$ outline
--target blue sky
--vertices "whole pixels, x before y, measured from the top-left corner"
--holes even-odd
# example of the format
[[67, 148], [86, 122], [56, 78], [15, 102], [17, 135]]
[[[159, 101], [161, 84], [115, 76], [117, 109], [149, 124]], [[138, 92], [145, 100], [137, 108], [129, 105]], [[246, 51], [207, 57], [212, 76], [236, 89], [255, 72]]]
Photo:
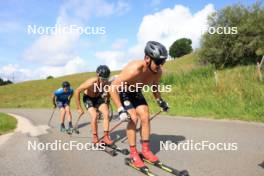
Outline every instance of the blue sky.
[[[33, 0], [11, 0], [9, 1], [0, 1], [0, 77], [10, 79], [14, 76], [16, 82], [27, 80], [44, 78], [49, 75], [58, 76], [80, 72], [89, 71], [94, 71], [99, 64], [107, 64], [113, 70], [119, 69], [130, 60], [142, 58], [144, 45], [149, 40], [158, 40], [163, 43], [168, 47], [175, 39], [183, 37], [188, 37], [192, 39], [194, 48], [199, 47], [199, 43], [200, 33], [194, 31], [206, 24], [206, 16], [214, 11], [235, 3], [240, 2], [235, 0], [211, 1], [169, 0], [78, 0], [59, 0], [55, 1]], [[59, 36], [50, 35], [29, 35], [27, 32], [28, 25], [33, 25], [45, 27], [51, 27], [59, 23], [67, 26], [72, 25], [77, 25], [81, 27], [104, 27], [107, 33], [103, 35], [95, 35], [63, 34]], [[249, 5], [256, 1], [246, 0], [242, 4]]]

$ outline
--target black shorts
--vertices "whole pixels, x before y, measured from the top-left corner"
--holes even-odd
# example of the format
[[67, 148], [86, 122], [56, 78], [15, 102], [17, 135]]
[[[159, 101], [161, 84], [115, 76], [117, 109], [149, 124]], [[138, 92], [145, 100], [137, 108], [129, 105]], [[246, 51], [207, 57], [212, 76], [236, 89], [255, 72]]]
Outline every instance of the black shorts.
[[120, 92], [119, 94], [121, 102], [124, 108], [127, 110], [134, 108], [136, 108], [141, 105], [148, 105], [144, 97], [144, 96], [141, 91], [139, 92]]
[[100, 105], [104, 103], [106, 103], [104, 99], [101, 97], [94, 97], [96, 98], [92, 97], [87, 96], [89, 95], [84, 94], [83, 97], [83, 102], [86, 108], [87, 109], [91, 107], [98, 108], [99, 108]]

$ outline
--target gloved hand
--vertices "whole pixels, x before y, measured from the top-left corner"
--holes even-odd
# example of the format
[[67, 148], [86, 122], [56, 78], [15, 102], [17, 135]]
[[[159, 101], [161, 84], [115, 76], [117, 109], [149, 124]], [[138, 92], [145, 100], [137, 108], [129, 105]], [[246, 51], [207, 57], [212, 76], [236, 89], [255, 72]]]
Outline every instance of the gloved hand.
[[101, 98], [103, 98], [105, 103], [108, 104], [110, 103], [110, 99], [107, 93], [105, 91], [101, 96]]
[[119, 116], [119, 120], [122, 121], [126, 121], [126, 122], [130, 121], [130, 116], [128, 112], [122, 107], [118, 109]]
[[162, 99], [157, 99], [158, 106], [159, 105], [162, 109], [163, 111], [167, 112], [169, 108], [168, 103], [167, 103]]
[[103, 92], [105, 93], [101, 94], [101, 96], [103, 99], [107, 98], [108, 95], [107, 92]]

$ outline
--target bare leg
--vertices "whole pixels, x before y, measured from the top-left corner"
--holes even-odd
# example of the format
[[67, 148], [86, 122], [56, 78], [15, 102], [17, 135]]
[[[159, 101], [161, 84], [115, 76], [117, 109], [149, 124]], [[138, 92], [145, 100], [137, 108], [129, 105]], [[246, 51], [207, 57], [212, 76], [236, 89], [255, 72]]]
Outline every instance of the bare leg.
[[128, 112], [129, 113], [131, 117], [131, 121], [128, 123], [127, 128], [127, 132], [128, 142], [130, 146], [135, 146], [136, 144], [136, 125], [138, 120], [137, 117], [136, 111], [135, 109], [132, 109], [128, 110]]
[[69, 105], [68, 107], [67, 105], [65, 108], [66, 113], [68, 117], [68, 121], [71, 122], [72, 120], [72, 115], [70, 109]]
[[144, 140], [149, 140], [150, 132], [150, 128], [149, 113], [149, 109], [147, 105], [141, 105], [136, 108], [136, 110], [139, 115], [141, 122], [141, 139]]
[[60, 120], [61, 124], [64, 124], [65, 117], [65, 113], [66, 113], [65, 109], [63, 107], [61, 108], [60, 109]]
[[109, 131], [109, 110], [107, 104], [103, 103], [105, 104], [100, 105], [99, 110], [102, 114], [104, 119], [103, 120], [103, 125], [104, 131]]
[[97, 124], [97, 113], [95, 108], [91, 107], [88, 109], [88, 111], [92, 119], [91, 120], [92, 133], [95, 134], [97, 134], [98, 125]]

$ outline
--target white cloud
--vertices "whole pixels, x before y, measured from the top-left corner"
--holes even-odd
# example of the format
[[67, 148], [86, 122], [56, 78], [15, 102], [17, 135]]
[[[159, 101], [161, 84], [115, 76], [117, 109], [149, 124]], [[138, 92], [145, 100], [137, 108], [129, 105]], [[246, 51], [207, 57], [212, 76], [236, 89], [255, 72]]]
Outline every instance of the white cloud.
[[37, 40], [25, 51], [24, 56], [25, 59], [31, 61], [37, 61], [37, 62], [45, 65], [56, 66], [60, 66], [64, 65], [73, 58], [75, 57], [73, 50], [74, 46], [79, 39], [79, 34], [73, 33], [66, 33], [62, 35], [58, 35], [42, 36]]
[[114, 3], [110, 3], [104, 0], [68, 0], [60, 9], [60, 18], [61, 18], [63, 22], [64, 20], [69, 21], [71, 18], [78, 19], [86, 21], [87, 20], [92, 16], [102, 17], [111, 15], [116, 14], [122, 14], [128, 12], [130, 9], [130, 7], [126, 0], [120, 0]]
[[124, 38], [120, 38], [120, 39], [115, 40], [112, 45], [112, 48], [116, 50], [116, 49], [120, 49], [125, 48], [123, 47], [127, 44], [128, 40]]
[[115, 10], [118, 15], [121, 15], [129, 11], [130, 10], [130, 6], [129, 3], [124, 0], [119, 0], [116, 5], [116, 6]]
[[[16, 73], [21, 73], [21, 80], [26, 80], [30, 79], [43, 78], [50, 74], [54, 76], [59, 76], [65, 74], [69, 74], [83, 71], [87, 71], [87, 69], [82, 69], [85, 64], [84, 60], [80, 59], [75, 51], [75, 47], [76, 43], [80, 41], [80, 33], [65, 33], [57, 35], [50, 35], [40, 36], [30, 47], [26, 49], [23, 55], [24, 59], [29, 61], [42, 64], [43, 66], [34, 70], [22, 69], [16, 66], [14, 66]], [[119, 15], [127, 12], [130, 8], [128, 3], [124, 0], [120, 0], [114, 3], [110, 3], [104, 0], [67, 0], [60, 8], [59, 15], [57, 18], [56, 24], [54, 26], [58, 25], [62, 25], [66, 26], [74, 24], [76, 25], [83, 26], [83, 23], [87, 21], [91, 16], [95, 16], [100, 17], [107, 16], [115, 14]], [[122, 47], [125, 43], [124, 41], [120, 41], [113, 47]], [[115, 65], [114, 63], [111, 64]]]
[[104, 61], [104, 64], [108, 65], [111, 70], [117, 70], [122, 68], [127, 61], [125, 58], [125, 53], [120, 51], [103, 51], [101, 52], [97, 52], [95, 53], [95, 57], [99, 59]]
[[162, 1], [163, 0], [153, 0], [150, 2], [150, 6], [154, 6], [152, 7], [157, 6], [162, 2]]
[[196, 49], [199, 45], [199, 43], [203, 29], [207, 26], [207, 16], [213, 12], [214, 12], [214, 8], [212, 4], [207, 4], [203, 9], [193, 15], [188, 8], [181, 5], [177, 5], [173, 8], [167, 8], [153, 14], [148, 15], [144, 16], [139, 28], [137, 35], [137, 44], [131, 48], [130, 47], [129, 53], [134, 56], [138, 57], [143, 55], [142, 53], [145, 45], [147, 41], [151, 40], [155, 40], [160, 42], [164, 44], [168, 48], [176, 40], [183, 37], [190, 38], [193, 42], [192, 46]]
[[[214, 12], [214, 8], [212, 4], [207, 4], [203, 9], [193, 15], [188, 8], [181, 5], [177, 5], [173, 8], [167, 8], [153, 14], [148, 15], [144, 16], [142, 21], [139, 27], [137, 35], [137, 43], [126, 51], [122, 52], [120, 51], [116, 51], [116, 49], [120, 49], [122, 45], [122, 40], [116, 40], [112, 45], [113, 51], [104, 51], [96, 53], [96, 57], [105, 61], [105, 63], [111, 65], [112, 69], [119, 69], [123, 66], [129, 61], [133, 59], [142, 59], [144, 55], [144, 48], [147, 41], [151, 40], [155, 40], [160, 42], [164, 44], [167, 48], [176, 40], [180, 38], [186, 37], [191, 39], [193, 43], [194, 48], [198, 47], [200, 38], [203, 30], [207, 23], [207, 17], [210, 13]], [[160, 3], [160, 1], [153, 1], [153, 3]]]
[[1, 67], [0, 68], [0, 77], [5, 79], [9, 79], [12, 81], [19, 82], [28, 80], [41, 79], [39, 78], [44, 79], [48, 76], [51, 75], [56, 77], [75, 73], [88, 71], [88, 64], [82, 59], [78, 57], [76, 57], [69, 61], [63, 66], [43, 66], [38, 68], [32, 69], [26, 69], [22, 68], [17, 65], [13, 65], [11, 64]]

